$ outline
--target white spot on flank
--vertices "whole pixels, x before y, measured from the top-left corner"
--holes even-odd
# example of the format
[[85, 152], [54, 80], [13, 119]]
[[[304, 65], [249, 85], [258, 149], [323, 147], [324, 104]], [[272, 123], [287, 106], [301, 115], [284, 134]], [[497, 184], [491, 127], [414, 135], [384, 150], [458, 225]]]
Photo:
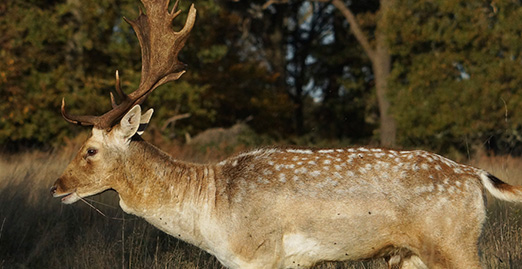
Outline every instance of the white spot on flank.
[[433, 192], [435, 188], [434, 184], [430, 184], [428, 188], [429, 193], [430, 192]]
[[322, 153], [332, 153], [335, 151], [331, 149], [326, 149], [328, 150], [320, 150], [317, 152]]
[[316, 165], [316, 162], [314, 161], [309, 161], [308, 164], [312, 165]]
[[431, 185], [425, 185], [427, 186], [422, 186], [416, 187], [414, 191], [415, 191], [416, 194], [428, 193], [433, 191], [433, 186]]
[[455, 191], [455, 187], [454, 186], [450, 186], [448, 190], [450, 194], [453, 194]]
[[439, 192], [443, 192], [445, 189], [443, 185], [440, 184], [438, 185], [437, 186]]
[[287, 182], [286, 181], [286, 175], [284, 173], [280, 173], [279, 176], [279, 181], [283, 183]]
[[417, 164], [413, 164], [412, 166], [412, 170], [415, 171], [419, 171], [419, 168]]
[[299, 173], [303, 174], [307, 173], [308, 170], [306, 169], [308, 168], [302, 167], [300, 168], [295, 169], [295, 173], [297, 174], [301, 174]]
[[370, 150], [366, 148], [362, 147], [358, 148], [359, 151], [364, 152], [369, 152]]
[[329, 160], [325, 160], [324, 159], [323, 164], [327, 164], [325, 165], [331, 164], [331, 161]]
[[311, 176], [316, 177], [320, 175], [322, 173], [320, 171], [315, 170], [314, 172], [313, 170], [310, 174]]
[[378, 148], [374, 148], [372, 149], [371, 150], [371, 151], [376, 152], [382, 152], [382, 149]]
[[258, 183], [262, 184], [266, 184], [270, 183], [266, 178], [262, 177], [258, 177], [257, 180]]
[[383, 153], [377, 153], [376, 152], [375, 157], [380, 158], [385, 156], [387, 154]]
[[292, 153], [307, 154], [311, 154], [313, 153], [312, 150], [306, 150], [292, 149], [288, 149], [287, 152]]
[[378, 163], [382, 165], [381, 166], [385, 169], [389, 169], [390, 165], [390, 163], [388, 162], [380, 162]]
[[257, 187], [257, 186], [253, 181], [249, 181], [248, 186], [248, 188], [252, 190], [252, 189], [256, 189]]
[[265, 170], [264, 169], [262, 173], [264, 174], [262, 175], [271, 175], [274, 173], [270, 170], [266, 169]]
[[458, 165], [458, 164], [448, 159], [444, 158], [443, 157], [442, 162], [443, 162], [447, 165], [451, 167], [457, 167]]

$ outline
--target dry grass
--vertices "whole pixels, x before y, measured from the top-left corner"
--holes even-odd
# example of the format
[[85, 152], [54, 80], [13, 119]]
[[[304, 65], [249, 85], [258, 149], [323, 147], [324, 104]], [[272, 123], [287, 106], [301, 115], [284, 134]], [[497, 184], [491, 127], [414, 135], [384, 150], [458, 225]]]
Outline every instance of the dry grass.
[[[179, 241], [159, 231], [141, 219], [123, 213], [119, 207], [117, 195], [113, 192], [108, 192], [92, 197], [89, 201], [107, 216], [103, 216], [86, 204], [81, 202], [68, 206], [60, 204], [59, 200], [50, 197], [48, 190], [55, 178], [59, 176], [73, 155], [73, 150], [59, 154], [34, 152], [10, 156], [0, 156], [0, 268], [221, 268], [216, 259], [194, 247]], [[483, 263], [489, 268], [522, 268], [522, 206], [500, 202], [490, 199], [488, 218], [481, 244]], [[495, 158], [481, 157], [471, 161], [474, 165], [484, 168], [511, 183], [521, 184], [522, 160], [513, 158]], [[318, 268], [386, 268], [382, 260], [365, 262], [323, 264]], [[208, 151], [203, 151], [203, 159], [211, 160], [213, 155]], [[198, 158], [192, 150], [185, 150], [192, 160]]]

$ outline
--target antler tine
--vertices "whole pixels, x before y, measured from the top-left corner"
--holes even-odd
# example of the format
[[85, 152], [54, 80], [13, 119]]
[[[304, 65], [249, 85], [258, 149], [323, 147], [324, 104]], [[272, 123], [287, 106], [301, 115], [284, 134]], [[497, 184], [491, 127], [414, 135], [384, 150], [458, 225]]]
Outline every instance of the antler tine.
[[117, 104], [115, 100], [114, 96], [112, 92], [110, 92], [111, 105], [113, 109], [114, 108], [117, 107]]
[[[195, 21], [196, 11], [192, 4], [184, 28], [179, 32], [175, 32], [172, 28], [172, 21], [179, 11], [173, 14], [168, 12], [168, 1], [163, 1], [163, 5], [154, 5], [158, 0], [142, 0], [143, 3], [151, 19], [145, 15], [141, 15], [135, 21], [127, 20], [134, 29], [139, 39], [142, 50], [142, 75], [139, 89], [135, 92], [129, 94], [130, 99], [143, 93], [139, 90], [151, 91], [160, 85], [180, 77], [178, 73], [185, 69], [185, 64], [181, 63], [177, 58], [178, 54], [183, 47], [193, 26]], [[157, 29], [159, 31], [143, 32], [147, 28]], [[153, 12], [157, 13], [152, 17]], [[171, 80], [170, 75], [174, 75]]]
[[181, 10], [176, 10], [178, 9], [179, 1], [180, 0], [176, 0], [176, 1], [173, 7], [171, 12], [172, 16], [172, 19], [176, 18], [181, 12]]
[[[116, 70], [115, 75], [116, 81], [115, 86], [116, 92], [121, 100], [125, 100], [129, 97], [122, 91], [119, 75], [119, 71], [117, 70]], [[114, 96], [112, 92], [110, 92], [110, 95], [112, 108], [114, 108], [117, 106], [118, 106], [115, 100]]]
[[62, 98], [61, 111], [61, 113], [64, 119], [69, 122], [75, 124], [85, 126], [91, 126], [96, 124], [96, 118], [98, 117], [92, 116], [88, 116], [72, 115], [68, 114], [65, 110], [65, 98]]
[[196, 11], [192, 3], [187, 19], [183, 28], [178, 33], [172, 29], [172, 20], [179, 15], [180, 11], [176, 11], [179, 4], [179, 0], [177, 0], [172, 11], [168, 11], [169, 0], [141, 0], [145, 8], [145, 14], [140, 10], [140, 14], [135, 20], [131, 20], [124, 18], [133, 28], [138, 38], [141, 47], [142, 61], [141, 79], [138, 89], [127, 95], [122, 91], [118, 72], [116, 70], [116, 92], [122, 100], [118, 105], [112, 93], [110, 94], [113, 109], [98, 117], [90, 116], [76, 116], [70, 115], [65, 112], [65, 106], [62, 102], [62, 115], [68, 121], [76, 124], [85, 125], [93, 125], [100, 129], [106, 129], [111, 127], [134, 105], [143, 103], [149, 94], [155, 89], [161, 85], [173, 80], [176, 80], [184, 73], [185, 65], [178, 60], [178, 55], [185, 44], [189, 34], [195, 23]]

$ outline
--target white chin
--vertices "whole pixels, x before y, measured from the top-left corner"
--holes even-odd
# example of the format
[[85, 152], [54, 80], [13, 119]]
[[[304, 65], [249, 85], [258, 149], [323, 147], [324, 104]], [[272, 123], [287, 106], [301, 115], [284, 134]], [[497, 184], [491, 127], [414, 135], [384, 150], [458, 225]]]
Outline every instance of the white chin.
[[61, 199], [61, 202], [65, 204], [71, 204], [79, 200], [80, 198], [81, 197], [77, 195], [76, 192], [74, 192], [72, 193], [67, 195]]

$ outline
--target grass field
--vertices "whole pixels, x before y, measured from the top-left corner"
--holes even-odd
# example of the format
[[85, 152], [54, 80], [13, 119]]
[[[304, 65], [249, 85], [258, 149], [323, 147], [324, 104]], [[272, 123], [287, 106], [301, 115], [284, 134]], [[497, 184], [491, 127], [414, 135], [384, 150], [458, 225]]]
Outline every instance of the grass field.
[[[58, 199], [53, 199], [49, 194], [49, 187], [61, 173], [75, 152], [69, 150], [52, 153], [33, 152], [9, 156], [0, 154], [0, 268], [221, 268], [216, 259], [202, 251], [168, 236], [137, 217], [124, 214], [119, 207], [116, 193], [111, 191], [93, 197], [89, 200], [101, 213], [81, 201], [71, 205], [62, 205]], [[509, 204], [488, 198], [488, 218], [480, 244], [482, 261], [486, 268], [522, 268], [522, 205]], [[486, 169], [508, 182], [514, 184], [522, 184], [522, 160], [508, 157], [488, 157], [482, 156], [469, 161], [473, 165]], [[383, 260], [361, 262], [321, 264], [318, 268], [386, 268]], [[181, 152], [190, 159], [198, 159], [197, 154], [186, 150]], [[200, 159], [212, 160], [212, 151], [206, 151]]]

